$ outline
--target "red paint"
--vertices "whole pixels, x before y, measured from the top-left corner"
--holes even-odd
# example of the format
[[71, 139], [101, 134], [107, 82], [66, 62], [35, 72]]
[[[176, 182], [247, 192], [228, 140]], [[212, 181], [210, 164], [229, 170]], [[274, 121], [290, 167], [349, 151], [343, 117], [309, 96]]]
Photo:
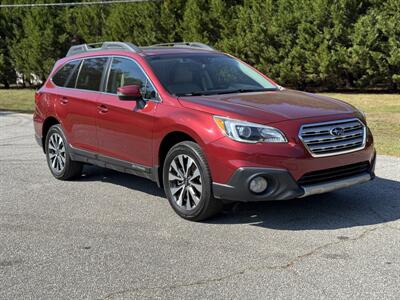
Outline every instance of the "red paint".
[[[307, 172], [370, 160], [373, 156], [373, 139], [369, 130], [366, 148], [352, 153], [320, 158], [312, 158], [297, 136], [302, 124], [357, 117], [363, 119], [359, 112], [350, 105], [341, 101], [325, 97], [291, 90], [210, 96], [177, 98], [169, 94], [163, 87], [145, 60], [146, 55], [193, 52], [202, 50], [171, 48], [162, 50], [148, 49], [138, 54], [125, 51], [100, 51], [72, 56], [59, 60], [49, 78], [67, 61], [78, 58], [97, 56], [124, 56], [135, 60], [150, 78], [161, 97], [162, 102], [149, 101], [143, 109], [136, 109], [136, 101], [121, 101], [117, 95], [56, 87], [49, 79], [35, 95], [36, 105], [34, 120], [36, 135], [41, 138], [43, 134], [43, 124], [49, 117], [57, 119], [64, 129], [68, 141], [73, 147], [97, 152], [104, 155], [151, 167], [159, 165], [159, 149], [163, 138], [172, 132], [182, 132], [192, 137], [201, 147], [205, 153], [210, 168], [213, 181], [220, 183], [226, 183], [237, 168], [256, 166], [287, 169], [296, 180]], [[214, 115], [223, 116], [263, 124], [272, 124], [286, 135], [289, 143], [267, 143], [247, 144], [234, 141], [223, 135], [212, 119]], [[134, 92], [131, 87], [128, 91], [119, 91], [132, 94]]]
[[140, 87], [136, 85], [126, 85], [128, 86], [119, 87], [117, 90], [117, 94], [123, 97], [128, 97], [131, 99], [139, 99], [141, 96]]

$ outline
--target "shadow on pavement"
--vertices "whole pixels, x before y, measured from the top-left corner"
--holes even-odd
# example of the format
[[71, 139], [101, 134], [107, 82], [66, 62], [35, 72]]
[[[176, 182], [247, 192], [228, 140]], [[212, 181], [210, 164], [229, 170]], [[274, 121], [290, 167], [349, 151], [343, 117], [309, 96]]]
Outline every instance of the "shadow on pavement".
[[[217, 216], [205, 222], [212, 224], [246, 224], [280, 230], [328, 230], [383, 223], [400, 219], [400, 182], [377, 177], [375, 180], [358, 186], [325, 194], [312, 196], [305, 198], [286, 201], [279, 201], [252, 203], [237, 203]], [[119, 185], [131, 189], [147, 193], [159, 197], [165, 198], [164, 191], [151, 181], [132, 175], [120, 173], [112, 170], [89, 166], [85, 168], [83, 177], [78, 180], [87, 181], [101, 181]]]
[[78, 179], [78, 181], [94, 181], [105, 182], [114, 184], [122, 186], [130, 189], [140, 191], [151, 195], [165, 198], [164, 190], [157, 187], [156, 183], [144, 178], [137, 176], [118, 172], [110, 169], [102, 168], [95, 166], [84, 166], [83, 176]]
[[209, 221], [209, 223], [218, 224], [248, 224], [272, 229], [285, 230], [329, 230], [384, 223], [400, 219], [400, 182], [377, 177], [373, 181], [349, 188], [325, 194], [311, 196], [306, 198], [283, 201], [255, 203], [240, 203], [230, 211], [225, 212], [224, 215], [215, 218]]

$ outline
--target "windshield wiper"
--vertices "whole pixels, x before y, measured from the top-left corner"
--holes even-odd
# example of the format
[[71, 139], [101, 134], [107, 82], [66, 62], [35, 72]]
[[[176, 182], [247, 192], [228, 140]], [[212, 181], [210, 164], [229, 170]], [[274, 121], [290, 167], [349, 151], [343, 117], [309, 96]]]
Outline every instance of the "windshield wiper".
[[215, 92], [191, 92], [189, 93], [180, 93], [175, 95], [179, 97], [192, 96], [202, 96], [216, 94]]
[[240, 93], [256, 92], [271, 91], [275, 91], [279, 89], [274, 87], [274, 88], [253, 89], [246, 89], [224, 90], [204, 91], [198, 92], [180, 93], [175, 95], [179, 97], [192, 96], [198, 96], [217, 95], [223, 94]]
[[277, 88], [264, 88], [262, 89], [240, 89], [224, 91], [219, 92], [216, 94], [222, 94], [239, 93], [243, 93], [256, 92], [271, 91], [275, 91], [279, 89]]

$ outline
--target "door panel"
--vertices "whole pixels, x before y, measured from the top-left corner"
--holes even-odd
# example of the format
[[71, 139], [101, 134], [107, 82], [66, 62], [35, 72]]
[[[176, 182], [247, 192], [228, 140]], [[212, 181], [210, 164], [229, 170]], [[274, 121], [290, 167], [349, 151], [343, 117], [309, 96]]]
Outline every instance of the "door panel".
[[135, 110], [136, 106], [136, 101], [121, 101], [116, 95], [104, 94], [99, 99], [99, 106], [107, 107], [105, 112], [104, 109], [98, 109], [97, 125], [98, 147], [98, 153], [107, 156], [146, 166], [152, 166], [152, 134], [154, 122], [154, 115], [158, 104], [149, 100], [143, 109], [139, 110]]
[[144, 108], [138, 109], [135, 101], [121, 101], [116, 94], [119, 87], [129, 85], [136, 85], [140, 87], [144, 96], [155, 97], [155, 90], [142, 70], [136, 62], [131, 59], [119, 57], [113, 57], [110, 66], [109, 77], [106, 81], [105, 89], [106, 93], [102, 94], [99, 99], [98, 116], [97, 120], [98, 152], [104, 155], [142, 165], [147, 166], [152, 166], [152, 136], [155, 114], [157, 103], [153, 101], [147, 101]]
[[97, 149], [96, 125], [97, 109], [97, 98], [99, 97], [99, 93], [82, 91], [71, 89], [67, 89], [59, 88], [58, 94], [55, 103], [56, 111], [60, 120], [62, 120], [62, 125], [67, 137], [68, 143], [74, 147], [90, 151], [96, 151]]
[[[96, 152], [98, 147], [97, 142], [97, 128], [96, 124], [98, 101], [100, 94], [101, 87], [104, 70], [108, 61], [106, 57], [83, 58], [80, 64], [75, 61], [66, 64], [53, 78], [53, 82], [64, 87], [57, 87], [57, 96], [55, 100], [55, 108], [66, 134], [69, 144], [76, 148]], [[73, 68], [67, 68], [68, 64], [75, 65]], [[69, 69], [71, 70], [69, 75], [67, 74]], [[63, 69], [67, 70], [64, 73]]]

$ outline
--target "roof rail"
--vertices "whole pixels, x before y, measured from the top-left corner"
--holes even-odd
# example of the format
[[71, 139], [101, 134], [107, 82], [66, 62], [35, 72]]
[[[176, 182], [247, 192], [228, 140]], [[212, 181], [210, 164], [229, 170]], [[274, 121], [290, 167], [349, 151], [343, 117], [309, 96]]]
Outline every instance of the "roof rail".
[[68, 52], [66, 56], [71, 56], [79, 53], [95, 51], [106, 50], [114, 49], [115, 50], [125, 50], [133, 52], [141, 52], [140, 48], [133, 44], [128, 42], [104, 42], [100, 43], [84, 44], [73, 46], [71, 47]]
[[150, 47], [183, 47], [196, 48], [200, 48], [202, 49], [216, 51], [215, 49], [210, 46], [203, 43], [197, 42], [173, 42], [171, 43], [164, 43], [151, 45]]

